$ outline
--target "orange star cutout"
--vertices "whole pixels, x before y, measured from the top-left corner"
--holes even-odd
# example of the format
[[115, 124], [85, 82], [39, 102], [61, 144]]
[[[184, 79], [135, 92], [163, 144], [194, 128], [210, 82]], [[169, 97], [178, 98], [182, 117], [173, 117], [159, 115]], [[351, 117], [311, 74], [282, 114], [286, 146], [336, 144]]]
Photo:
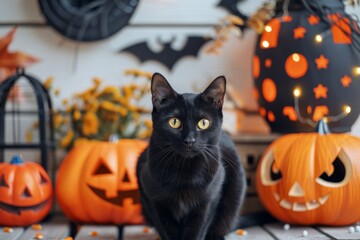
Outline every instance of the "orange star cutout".
[[294, 38], [297, 39], [304, 38], [305, 32], [306, 34], [306, 29], [303, 27], [300, 26], [294, 29]]
[[327, 69], [329, 62], [329, 60], [323, 55], [319, 56], [321, 57], [315, 59], [316, 65], [317, 63], [317, 68], [320, 69]]
[[311, 15], [308, 17], [308, 21], [311, 25], [315, 25], [319, 23], [320, 22], [320, 18], [319, 17], [314, 15]]
[[327, 96], [328, 88], [324, 86], [321, 84], [318, 85], [318, 86], [313, 89], [314, 93], [315, 93], [315, 97], [316, 99], [323, 98], [327, 98]]
[[341, 78], [341, 82], [344, 88], [345, 87], [349, 87], [349, 86], [352, 81], [352, 80], [349, 76], [345, 75], [345, 76]]
[[314, 112], [313, 117], [313, 121], [317, 122], [322, 119], [325, 118], [323, 117], [329, 114], [329, 110], [327, 106], [323, 105], [321, 106], [316, 106]]

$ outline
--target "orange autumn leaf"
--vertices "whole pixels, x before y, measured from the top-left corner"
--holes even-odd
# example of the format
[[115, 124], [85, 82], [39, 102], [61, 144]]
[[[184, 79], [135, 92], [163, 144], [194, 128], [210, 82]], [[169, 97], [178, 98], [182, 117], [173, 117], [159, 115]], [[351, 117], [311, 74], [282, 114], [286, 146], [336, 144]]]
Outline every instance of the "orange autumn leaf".
[[39, 60], [36, 58], [31, 56], [26, 54], [26, 53], [18, 51], [19, 52], [8, 53], [10, 52], [5, 52], [2, 54], [0, 54], [0, 66], [3, 68], [23, 68], [27, 67], [33, 63], [37, 62]]
[[16, 70], [18, 68], [22, 68], [30, 66], [30, 65], [39, 61], [38, 59], [21, 51], [9, 52], [9, 46], [11, 43], [14, 37], [15, 31], [16, 33], [16, 28], [13, 28], [7, 35], [1, 38], [0, 39], [0, 81], [1, 81], [13, 74]]

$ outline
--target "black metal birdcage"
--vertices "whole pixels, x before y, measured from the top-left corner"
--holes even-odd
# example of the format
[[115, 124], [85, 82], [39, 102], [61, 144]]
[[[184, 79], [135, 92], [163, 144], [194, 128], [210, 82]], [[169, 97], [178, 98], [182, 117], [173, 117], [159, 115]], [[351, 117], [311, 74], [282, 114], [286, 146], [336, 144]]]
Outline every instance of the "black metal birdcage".
[[[49, 172], [48, 160], [54, 161], [54, 159], [49, 159], [55, 157], [55, 142], [54, 137], [53, 114], [51, 99], [47, 90], [41, 82], [33, 76], [25, 73], [24, 69], [18, 69], [15, 74], [3, 81], [0, 85], [0, 162], [5, 162], [5, 150], [14, 150], [18, 151], [31, 149], [40, 151], [40, 157], [41, 165]], [[8, 101], [12, 101], [9, 96], [11, 90], [20, 79], [26, 79], [34, 93], [36, 105], [37, 105], [35, 110], [21, 110], [17, 107], [19, 103], [10, 102], [10, 108], [5, 107]], [[15, 137], [16, 127], [18, 132], [20, 132], [21, 126], [21, 118], [27, 115], [37, 116], [38, 124], [39, 141], [37, 143], [25, 142], [20, 142], [19, 137]], [[12, 131], [14, 136], [12, 142], [6, 141], [6, 130]], [[11, 120], [12, 129], [8, 129], [6, 118]]]

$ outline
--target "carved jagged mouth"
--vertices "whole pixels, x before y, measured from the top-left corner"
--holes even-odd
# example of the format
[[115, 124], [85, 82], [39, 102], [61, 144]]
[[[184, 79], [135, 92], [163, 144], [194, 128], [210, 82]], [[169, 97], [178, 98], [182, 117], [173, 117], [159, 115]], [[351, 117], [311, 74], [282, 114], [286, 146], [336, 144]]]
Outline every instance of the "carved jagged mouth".
[[38, 211], [42, 209], [50, 200], [51, 199], [48, 199], [43, 202], [42, 203], [30, 206], [25, 206], [27, 207], [21, 206], [16, 206], [1, 202], [0, 203], [0, 209], [13, 214], [17, 215], [21, 215], [21, 212], [24, 211], [30, 210], [34, 211]]
[[329, 194], [326, 195], [315, 200], [308, 201], [304, 202], [291, 202], [285, 199], [280, 199], [280, 196], [276, 193], [273, 195], [277, 202], [278, 201], [280, 206], [286, 209], [299, 212], [308, 211], [316, 209], [322, 205], [328, 200]]
[[106, 197], [106, 193], [105, 190], [101, 189], [91, 186], [88, 183], [89, 188], [99, 197], [104, 200], [111, 203], [112, 204], [120, 206], [123, 206], [123, 200], [126, 199], [131, 199], [133, 202], [133, 204], [140, 204], [140, 198], [139, 193], [137, 189], [133, 190], [119, 191], [117, 191], [117, 196], [115, 197], [110, 198]]

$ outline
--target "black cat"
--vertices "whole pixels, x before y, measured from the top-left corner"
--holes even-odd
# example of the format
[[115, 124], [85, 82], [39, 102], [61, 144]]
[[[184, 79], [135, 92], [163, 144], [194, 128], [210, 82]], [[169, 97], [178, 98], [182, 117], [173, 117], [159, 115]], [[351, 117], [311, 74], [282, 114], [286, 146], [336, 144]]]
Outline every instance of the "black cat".
[[152, 78], [151, 87], [153, 107], [152, 117], [153, 123], [153, 131], [148, 148], [140, 156], [137, 168], [137, 174], [143, 213], [148, 223], [156, 228], [162, 240], [208, 240], [223, 239], [226, 234], [233, 230], [239, 219], [239, 214], [245, 193], [245, 174], [233, 143], [229, 137], [221, 130], [222, 120], [222, 108], [226, 86], [226, 81], [224, 76], [216, 78], [202, 94], [179, 94], [174, 91], [166, 79], [160, 73], [155, 73]]

